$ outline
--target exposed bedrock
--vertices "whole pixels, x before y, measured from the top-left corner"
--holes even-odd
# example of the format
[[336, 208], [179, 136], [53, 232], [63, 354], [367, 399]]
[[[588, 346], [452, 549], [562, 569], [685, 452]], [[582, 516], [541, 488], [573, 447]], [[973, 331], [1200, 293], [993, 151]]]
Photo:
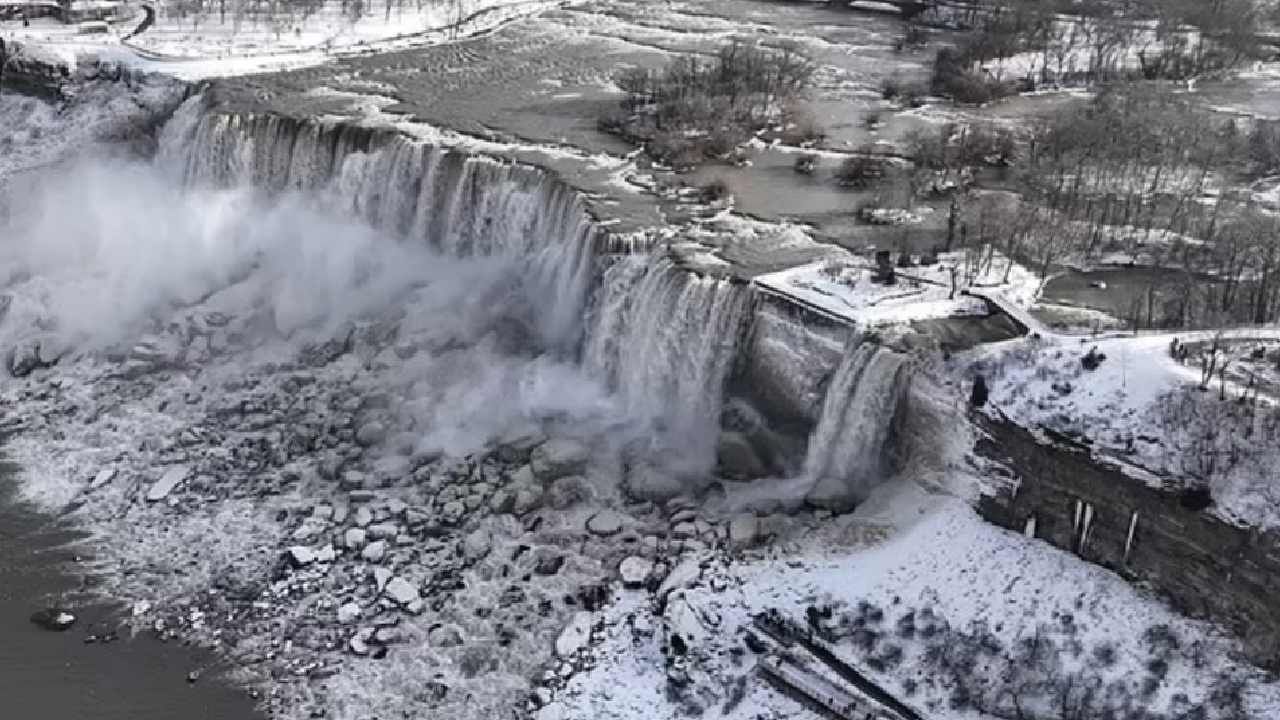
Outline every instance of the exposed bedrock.
[[1064, 446], [1007, 422], [983, 422], [985, 433], [976, 450], [1008, 472], [1009, 487], [981, 498], [978, 509], [987, 520], [1009, 529], [1031, 535], [1155, 589], [1186, 614], [1219, 623], [1240, 635], [1250, 659], [1268, 669], [1280, 669], [1280, 605], [1274, 600], [1280, 592], [1280, 534], [1234, 525], [1209, 513], [1184, 507], [1177, 495], [1093, 456], [1086, 448]]

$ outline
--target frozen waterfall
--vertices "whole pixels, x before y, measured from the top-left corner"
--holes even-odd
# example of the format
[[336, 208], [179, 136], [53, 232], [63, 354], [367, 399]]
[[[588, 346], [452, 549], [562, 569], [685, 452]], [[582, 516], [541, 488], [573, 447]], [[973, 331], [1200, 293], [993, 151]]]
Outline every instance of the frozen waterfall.
[[892, 471], [889, 454], [896, 413], [911, 378], [909, 357], [874, 342], [854, 339], [847, 347], [827, 389], [818, 423], [810, 438], [804, 466], [804, 476], [819, 481], [841, 481], [850, 500], [860, 501]]
[[634, 255], [621, 258], [605, 272], [594, 308], [584, 359], [587, 367], [618, 393], [629, 414], [653, 422], [668, 439], [708, 454], [708, 466], [719, 424], [725, 382], [735, 362], [739, 342], [751, 313], [752, 295], [746, 286], [723, 279], [702, 277], [682, 269], [662, 255]]
[[575, 189], [538, 168], [426, 144], [394, 131], [340, 123], [321, 123], [268, 114], [227, 114], [205, 111], [201, 98], [192, 98], [175, 114], [162, 135], [159, 161], [186, 183], [233, 187], [247, 185], [274, 193], [302, 192], [319, 199], [330, 211], [360, 219], [377, 229], [428, 243], [435, 250], [457, 257], [500, 255], [530, 259], [525, 281], [533, 286], [536, 296], [551, 299], [537, 314], [543, 340], [563, 349], [575, 349], [581, 340], [582, 321], [590, 285], [597, 229]]

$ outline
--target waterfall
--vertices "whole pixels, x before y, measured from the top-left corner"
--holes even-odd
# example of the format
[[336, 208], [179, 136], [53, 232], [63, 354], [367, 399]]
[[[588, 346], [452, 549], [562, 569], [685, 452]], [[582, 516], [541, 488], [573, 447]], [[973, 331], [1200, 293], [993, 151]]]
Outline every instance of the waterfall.
[[719, 424], [725, 383], [734, 365], [740, 340], [751, 312], [752, 298], [749, 288], [725, 279], [702, 277], [682, 269], [663, 254], [625, 256], [606, 270], [595, 303], [583, 362], [617, 392], [630, 415], [655, 422], [666, 439], [702, 454], [710, 464]]
[[841, 481], [848, 497], [855, 502], [860, 501], [893, 470], [889, 452], [896, 412], [910, 382], [911, 371], [909, 357], [876, 343], [854, 339], [846, 348], [825, 395], [819, 420], [810, 438], [804, 466], [804, 475], [814, 480]]
[[175, 115], [163, 132], [158, 161], [185, 184], [246, 185], [272, 192], [303, 192], [315, 197], [330, 211], [361, 219], [376, 228], [402, 238], [426, 242], [443, 253], [456, 256], [497, 255], [520, 259], [529, 265], [525, 280], [548, 303], [537, 311], [540, 335], [550, 344], [567, 350], [579, 347], [598, 231], [577, 191], [539, 168], [429, 145], [392, 130], [301, 120], [270, 114], [227, 114], [204, 111], [202, 99], [192, 98]]

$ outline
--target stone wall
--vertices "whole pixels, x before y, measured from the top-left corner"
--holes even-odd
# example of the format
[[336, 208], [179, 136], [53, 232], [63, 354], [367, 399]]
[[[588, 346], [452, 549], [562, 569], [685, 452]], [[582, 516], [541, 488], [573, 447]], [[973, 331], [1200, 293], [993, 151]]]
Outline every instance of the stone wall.
[[1280, 533], [1235, 526], [1209, 513], [1184, 508], [1176, 493], [1163, 490], [1115, 464], [1093, 456], [1089, 449], [1041, 438], [1014, 423], [980, 420], [984, 435], [976, 447], [977, 453], [1011, 472], [1011, 481], [1006, 488], [980, 498], [979, 511], [986, 520], [1014, 531], [1025, 532], [1154, 589], [1187, 615], [1217, 622], [1241, 637], [1251, 660], [1269, 669], [1280, 669]]

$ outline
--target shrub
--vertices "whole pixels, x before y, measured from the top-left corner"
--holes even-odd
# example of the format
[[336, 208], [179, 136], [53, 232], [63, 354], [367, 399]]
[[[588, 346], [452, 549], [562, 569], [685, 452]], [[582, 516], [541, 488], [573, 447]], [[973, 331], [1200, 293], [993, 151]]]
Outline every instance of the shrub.
[[793, 166], [795, 172], [806, 175], [811, 175], [816, 171], [820, 158], [817, 154], [809, 153], [798, 156]]
[[[629, 68], [614, 78], [623, 95], [620, 112], [614, 111], [601, 118], [600, 128], [645, 143], [648, 152], [661, 160], [681, 165], [696, 163], [706, 156], [726, 156], [755, 132], [776, 124], [795, 100], [810, 85], [816, 66], [794, 46], [770, 47], [736, 40], [720, 48], [713, 60], [681, 56], [661, 70]], [[807, 139], [822, 135], [812, 120], [795, 124]]]
[[884, 178], [887, 173], [887, 163], [885, 159], [867, 154], [859, 154], [845, 159], [835, 173], [836, 180], [843, 186], [857, 188], [864, 188]]
[[717, 178], [702, 186], [701, 191], [703, 199], [708, 202], [715, 202], [724, 200], [729, 198], [733, 195], [727, 182], [722, 178]]

